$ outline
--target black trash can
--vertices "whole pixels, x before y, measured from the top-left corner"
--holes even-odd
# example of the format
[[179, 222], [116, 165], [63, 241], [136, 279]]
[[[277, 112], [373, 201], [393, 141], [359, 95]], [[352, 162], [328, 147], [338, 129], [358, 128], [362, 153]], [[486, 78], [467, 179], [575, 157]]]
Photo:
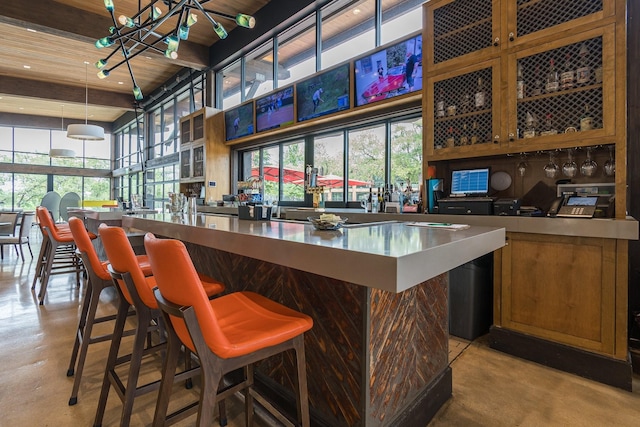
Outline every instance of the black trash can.
[[453, 269], [449, 273], [449, 333], [454, 336], [469, 340], [473, 340], [478, 337], [487, 333], [493, 321], [493, 254], [490, 253]]

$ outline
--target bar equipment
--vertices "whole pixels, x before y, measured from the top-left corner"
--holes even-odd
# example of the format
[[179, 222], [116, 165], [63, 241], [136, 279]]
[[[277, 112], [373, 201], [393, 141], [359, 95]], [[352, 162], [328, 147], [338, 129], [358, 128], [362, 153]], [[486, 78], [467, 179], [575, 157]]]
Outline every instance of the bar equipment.
[[324, 211], [324, 206], [321, 206], [322, 202], [321, 199], [324, 192], [324, 186], [318, 186], [317, 183], [318, 169], [309, 164], [306, 167], [306, 175], [307, 177], [305, 187], [306, 185], [306, 194], [313, 194], [313, 208], [317, 211]]

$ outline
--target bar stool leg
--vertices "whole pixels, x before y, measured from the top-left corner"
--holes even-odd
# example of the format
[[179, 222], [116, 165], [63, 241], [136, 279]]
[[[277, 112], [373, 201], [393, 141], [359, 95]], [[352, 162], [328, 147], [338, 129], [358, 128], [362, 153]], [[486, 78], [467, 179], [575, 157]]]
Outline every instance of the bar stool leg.
[[296, 354], [297, 374], [297, 390], [298, 394], [297, 401], [297, 407], [298, 419], [302, 424], [303, 427], [308, 427], [310, 424], [310, 419], [308, 397], [307, 379], [306, 374], [306, 359], [304, 347], [304, 336], [300, 335], [293, 339], [294, 350]]

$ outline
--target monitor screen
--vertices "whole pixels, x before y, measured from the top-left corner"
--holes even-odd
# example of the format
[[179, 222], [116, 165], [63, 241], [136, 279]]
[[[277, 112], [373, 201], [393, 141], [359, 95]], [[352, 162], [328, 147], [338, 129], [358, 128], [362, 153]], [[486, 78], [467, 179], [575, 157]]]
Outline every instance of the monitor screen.
[[569, 206], [596, 206], [598, 198], [597, 196], [574, 196], [568, 198], [566, 205]]
[[266, 96], [256, 99], [256, 128], [257, 132], [288, 126], [294, 123], [294, 113], [293, 90], [293, 86], [289, 86], [272, 93]]
[[376, 51], [355, 61], [355, 105], [359, 106], [421, 90], [422, 86], [422, 35], [418, 35], [409, 39]]
[[485, 168], [461, 170], [452, 171], [451, 191], [451, 195], [457, 196], [474, 195], [485, 195], [489, 192], [490, 172], [490, 168]]
[[350, 108], [350, 66], [348, 63], [322, 73], [313, 76], [296, 84], [297, 114], [297, 118], [298, 122], [304, 121]]
[[245, 136], [250, 135], [254, 133], [254, 118], [253, 101], [252, 101], [228, 110], [224, 111], [225, 127], [225, 139], [228, 141]]

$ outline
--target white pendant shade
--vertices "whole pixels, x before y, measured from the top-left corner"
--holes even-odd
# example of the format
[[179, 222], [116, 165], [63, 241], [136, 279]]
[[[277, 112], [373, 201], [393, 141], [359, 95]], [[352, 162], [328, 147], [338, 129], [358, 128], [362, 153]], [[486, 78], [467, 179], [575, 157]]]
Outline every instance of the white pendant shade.
[[75, 157], [75, 151], [70, 149], [55, 148], [51, 148], [49, 154], [50, 157], [63, 158], [71, 158]]
[[67, 128], [67, 136], [68, 138], [84, 140], [104, 140], [104, 130], [101, 126], [86, 124], [70, 124]]

